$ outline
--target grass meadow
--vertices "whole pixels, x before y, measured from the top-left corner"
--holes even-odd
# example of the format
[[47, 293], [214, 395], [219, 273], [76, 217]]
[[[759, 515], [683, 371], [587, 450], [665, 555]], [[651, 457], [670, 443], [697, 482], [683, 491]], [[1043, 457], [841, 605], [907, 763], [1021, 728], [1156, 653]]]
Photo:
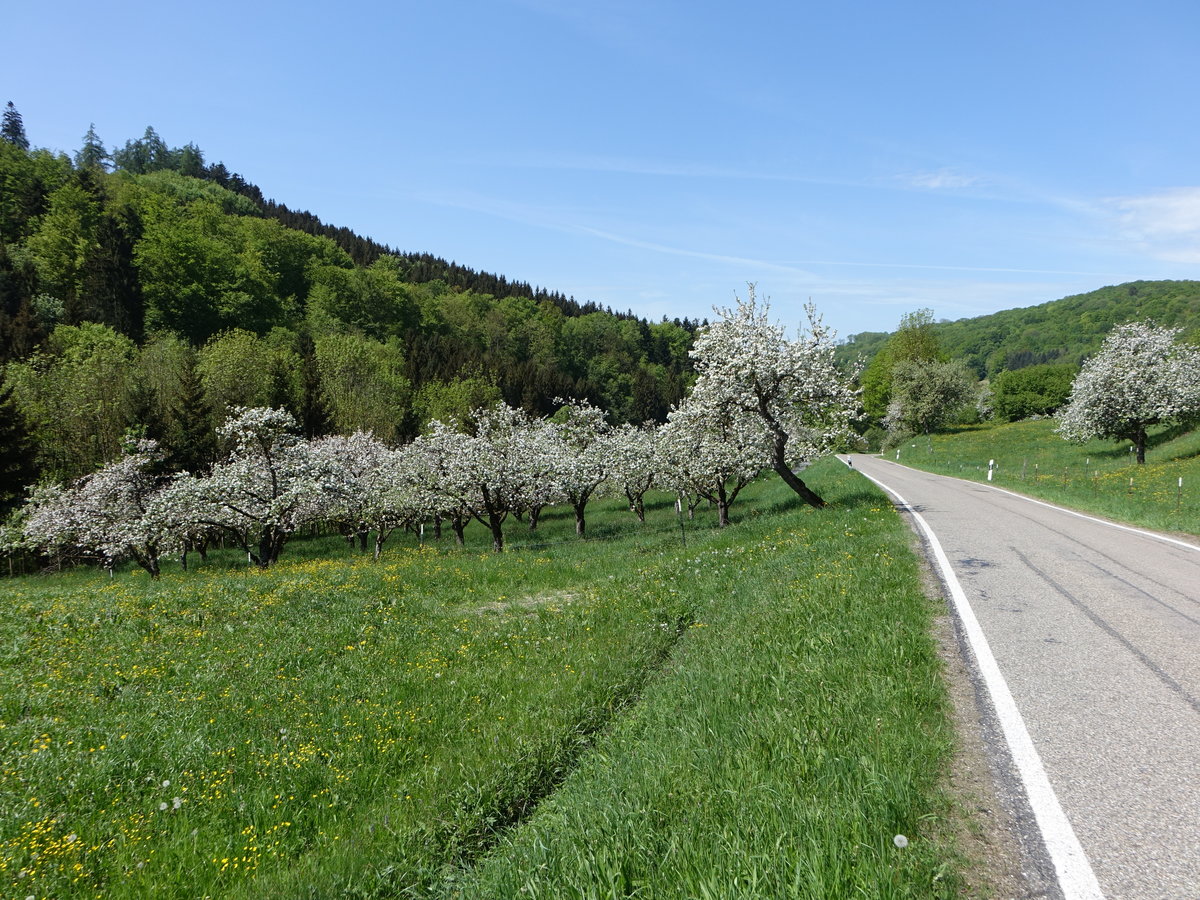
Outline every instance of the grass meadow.
[[[1127, 443], [1096, 439], [1082, 444], [1067, 442], [1054, 432], [1055, 420], [1043, 419], [996, 425], [969, 426], [930, 437], [915, 438], [900, 448], [899, 462], [931, 471], [985, 482], [990, 459], [995, 461], [993, 484], [1144, 527], [1200, 535], [1200, 431], [1163, 427], [1151, 428], [1145, 465], [1137, 465]], [[883, 454], [885, 459], [896, 459], [895, 451]]]
[[774, 476], [753, 486], [733, 508], [734, 526], [717, 530], [707, 509], [681, 531], [669, 497], [652, 504], [644, 528], [616, 501], [588, 509], [593, 540], [575, 540], [570, 510], [548, 510], [536, 534], [513, 522], [505, 554], [489, 553], [485, 529], [470, 527], [466, 549], [396, 537], [377, 564], [334, 539], [296, 541], [276, 567], [260, 573], [230, 552], [184, 572], [169, 564], [158, 582], [125, 568], [112, 579], [92, 569], [0, 581], [0, 888], [6, 896], [138, 898], [257, 897], [951, 897], [962, 887], [961, 862], [948, 820], [960, 814], [940, 785], [955, 743], [930, 623], [939, 608], [921, 593], [909, 532], [880, 493], [834, 461], [808, 471], [832, 507], [818, 512], [801, 505]]

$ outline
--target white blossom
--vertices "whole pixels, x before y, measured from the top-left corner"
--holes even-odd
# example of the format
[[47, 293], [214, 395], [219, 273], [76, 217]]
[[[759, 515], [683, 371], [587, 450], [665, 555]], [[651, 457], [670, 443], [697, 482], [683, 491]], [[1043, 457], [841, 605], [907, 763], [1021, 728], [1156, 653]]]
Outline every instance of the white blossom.
[[1179, 329], [1158, 327], [1150, 323], [1136, 322], [1116, 326], [1105, 340], [1099, 352], [1085, 362], [1074, 382], [1066, 406], [1060, 411], [1058, 431], [1065, 439], [1081, 441], [1094, 437], [1107, 437], [1131, 440], [1136, 450], [1138, 464], [1145, 462], [1146, 428], [1154, 424], [1185, 420], [1200, 415], [1200, 350], [1176, 342]]
[[323, 507], [320, 499], [341, 489], [344, 482], [328, 458], [312, 452], [310, 445], [295, 435], [296, 422], [289, 413], [272, 408], [236, 408], [217, 433], [233, 446], [228, 459], [215, 465], [207, 477], [181, 476], [157, 498], [163, 517], [170, 517], [176, 528], [201, 526], [220, 529], [245, 550], [252, 561], [263, 568], [273, 563], [299, 526], [319, 518]]
[[696, 401], [693, 394], [668, 415], [668, 422], [658, 431], [657, 466], [662, 484], [684, 494], [709, 500], [717, 506], [719, 525], [728, 525], [729, 508], [741, 490], [771, 464], [773, 445], [769, 434], [758, 417], [732, 404], [706, 404]]
[[834, 358], [833, 332], [824, 326], [812, 305], [805, 306], [809, 328], [794, 340], [788, 340], [782, 327], [770, 323], [768, 305], [757, 306], [753, 284], [745, 301], [738, 298], [735, 309], [716, 309], [720, 319], [698, 334], [692, 353], [699, 376], [688, 401], [705, 409], [732, 408], [756, 418], [771, 444], [770, 466], [807, 502], [818, 507], [824, 503], [795, 473], [792, 467], [835, 450], [852, 437], [851, 420], [858, 410], [857, 392], [851, 387], [851, 378], [839, 370]]
[[172, 539], [170, 531], [155, 513], [156, 501], [162, 490], [163, 478], [154, 471], [162, 456], [155, 441], [141, 440], [128, 447], [122, 457], [70, 486], [46, 485], [36, 489], [25, 510], [23, 530], [27, 544], [44, 550], [102, 556], [109, 565], [121, 559], [131, 558], [156, 578], [159, 574], [159, 555]]
[[560, 489], [576, 513], [576, 533], [581, 536], [585, 533], [585, 508], [593, 494], [608, 477], [613, 463], [610, 441], [612, 429], [606, 420], [605, 412], [586, 401], [572, 401], [563, 405], [555, 417], [556, 421], [553, 433], [547, 436], [546, 450], [550, 455], [555, 488]]
[[[532, 419], [524, 412], [501, 402], [490, 408], [477, 410], [472, 415], [474, 432], [466, 435], [439, 421], [432, 422], [429, 431], [414, 442], [415, 452], [423, 455], [432, 486], [447, 506], [456, 510], [463, 518], [472, 517], [488, 527], [492, 534], [494, 551], [503, 550], [502, 525], [508, 515], [537, 510], [549, 503], [562, 499], [564, 494], [555, 476], [556, 468], [552, 458], [553, 430], [545, 420]], [[456, 533], [461, 537], [462, 518], [455, 522]]]
[[609, 464], [609, 485], [627, 499], [631, 510], [641, 521], [645, 521], [644, 495], [655, 485], [658, 473], [656, 444], [657, 440], [656, 428], [651, 424], [640, 427], [626, 424], [613, 430], [606, 442]]

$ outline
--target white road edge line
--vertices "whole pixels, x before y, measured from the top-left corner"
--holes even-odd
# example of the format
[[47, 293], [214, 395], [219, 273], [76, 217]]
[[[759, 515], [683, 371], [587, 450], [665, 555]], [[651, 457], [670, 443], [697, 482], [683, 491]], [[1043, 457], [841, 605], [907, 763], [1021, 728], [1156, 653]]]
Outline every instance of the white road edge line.
[[1090, 863], [1049, 781], [1047, 774], [1011, 692], [1001, 672], [981, 627], [938, 539], [926, 520], [896, 491], [869, 475], [859, 472], [895, 498], [900, 505], [919, 525], [929, 543], [948, 588], [984, 681], [1048, 853], [1053, 864], [1065, 900], [1103, 900], [1104, 896]]

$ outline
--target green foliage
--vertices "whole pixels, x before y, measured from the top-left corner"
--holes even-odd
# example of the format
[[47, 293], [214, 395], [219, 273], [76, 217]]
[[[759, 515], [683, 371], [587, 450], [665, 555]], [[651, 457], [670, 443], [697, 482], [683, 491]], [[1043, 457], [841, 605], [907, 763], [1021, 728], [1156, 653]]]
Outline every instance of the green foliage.
[[1137, 320], [1151, 320], [1161, 326], [1182, 327], [1184, 340], [1195, 341], [1200, 335], [1200, 281], [1139, 281], [1109, 287], [1031, 307], [1003, 311], [992, 315], [936, 325], [935, 330], [950, 355], [964, 359], [978, 374], [990, 376], [1004, 370], [1014, 370], [1036, 364], [1051, 363], [1079, 366], [1085, 357], [1095, 352], [1114, 325]]
[[58, 480], [80, 477], [119, 455], [122, 439], [130, 420], [136, 346], [129, 339], [100, 324], [86, 323], [79, 326], [57, 325], [41, 350], [26, 360], [8, 364], [5, 377], [12, 386], [14, 398], [37, 439], [39, 463], [46, 474]]
[[202, 384], [207, 405], [214, 416], [213, 427], [222, 422], [233, 407], [286, 406], [295, 400], [294, 379], [300, 368], [299, 357], [285, 333], [275, 334], [272, 340], [242, 329], [232, 329], [214, 337], [199, 351], [196, 370]]
[[892, 397], [885, 423], [893, 430], [928, 434], [955, 420], [961, 410], [975, 398], [975, 381], [972, 375], [960, 361], [941, 361], [934, 359], [908, 359], [893, 366]]
[[446, 382], [428, 382], [417, 391], [413, 401], [413, 413], [414, 423], [419, 430], [424, 430], [430, 422], [435, 420], [447, 423], [457, 422], [469, 429], [472, 424], [472, 413], [480, 409], [493, 407], [502, 399], [499, 387], [491, 380], [476, 371]]
[[0, 237], [9, 243], [23, 240], [36, 228], [38, 218], [46, 212], [50, 195], [73, 177], [71, 161], [64, 155], [55, 155], [43, 150], [24, 152], [10, 142], [0, 141], [0, 214]]
[[861, 400], [864, 412], [869, 420], [880, 421], [887, 415], [892, 398], [893, 377], [897, 366], [909, 362], [944, 361], [948, 358], [942, 350], [933, 329], [932, 311], [927, 308], [902, 315], [899, 328], [878, 351], [860, 375], [862, 394]]
[[[101, 207], [96, 197], [76, 180], [72, 179], [53, 192], [48, 199], [48, 209], [25, 245], [34, 260], [42, 290], [50, 293], [68, 310], [79, 305], [85, 266], [99, 248], [97, 237]], [[69, 324], [78, 324], [78, 316], [71, 316], [75, 321]]]
[[30, 145], [25, 130], [22, 117], [11, 100], [6, 105], [0, 125], [0, 138], [6, 142], [21, 150], [28, 150]]
[[1011, 371], [1002, 372], [991, 381], [992, 399], [995, 417], [1000, 421], [1011, 422], [1037, 415], [1050, 415], [1065, 403], [1070, 394], [1072, 383], [1077, 372], [1076, 367], [1066, 364], [1042, 364]]
[[357, 330], [377, 340], [400, 335], [416, 323], [418, 312], [409, 286], [401, 282], [395, 262], [384, 258], [367, 268], [351, 268], [345, 259], [315, 268], [312, 278], [312, 288], [306, 299], [310, 326], [315, 333], [342, 330]]
[[105, 169], [112, 158], [104, 146], [95, 130], [95, 126], [93, 122], [84, 137], [82, 147], [76, 154], [74, 160], [78, 169]]
[[[1078, 365], [1098, 349], [1114, 325], [1139, 320], [1150, 320], [1161, 326], [1180, 327], [1184, 342], [1200, 343], [1200, 281], [1135, 281], [1024, 308], [1006, 310], [986, 316], [932, 324], [931, 329], [946, 356], [961, 359], [980, 377], [993, 377], [1000, 373], [1042, 364]], [[850, 340], [839, 349], [839, 360], [845, 363], [861, 352], [870, 358], [884, 350], [877, 333], [850, 336]]]
[[132, 180], [138, 194], [146, 204], [153, 206], [165, 199], [170, 200], [183, 207], [198, 201], [206, 201], [218, 207], [222, 213], [229, 215], [254, 215], [257, 211], [255, 204], [249, 199], [212, 182], [164, 169], [147, 173]]
[[329, 334], [315, 339], [315, 355], [322, 397], [335, 430], [343, 434], [366, 430], [385, 442], [393, 442], [406, 433], [405, 426], [411, 403], [411, 386], [404, 374], [405, 362], [400, 346], [395, 340], [385, 343], [356, 334]]

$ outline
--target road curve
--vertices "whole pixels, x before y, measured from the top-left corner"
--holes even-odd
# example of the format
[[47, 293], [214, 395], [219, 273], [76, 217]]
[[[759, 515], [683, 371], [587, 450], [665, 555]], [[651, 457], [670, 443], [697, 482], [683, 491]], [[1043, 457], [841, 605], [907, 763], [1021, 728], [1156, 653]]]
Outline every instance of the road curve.
[[1200, 549], [1081, 517], [982, 484], [921, 472], [870, 456], [850, 456], [853, 466], [901, 495], [934, 531], [980, 625], [1055, 794], [1107, 898], [1195, 900], [1200, 897]]

